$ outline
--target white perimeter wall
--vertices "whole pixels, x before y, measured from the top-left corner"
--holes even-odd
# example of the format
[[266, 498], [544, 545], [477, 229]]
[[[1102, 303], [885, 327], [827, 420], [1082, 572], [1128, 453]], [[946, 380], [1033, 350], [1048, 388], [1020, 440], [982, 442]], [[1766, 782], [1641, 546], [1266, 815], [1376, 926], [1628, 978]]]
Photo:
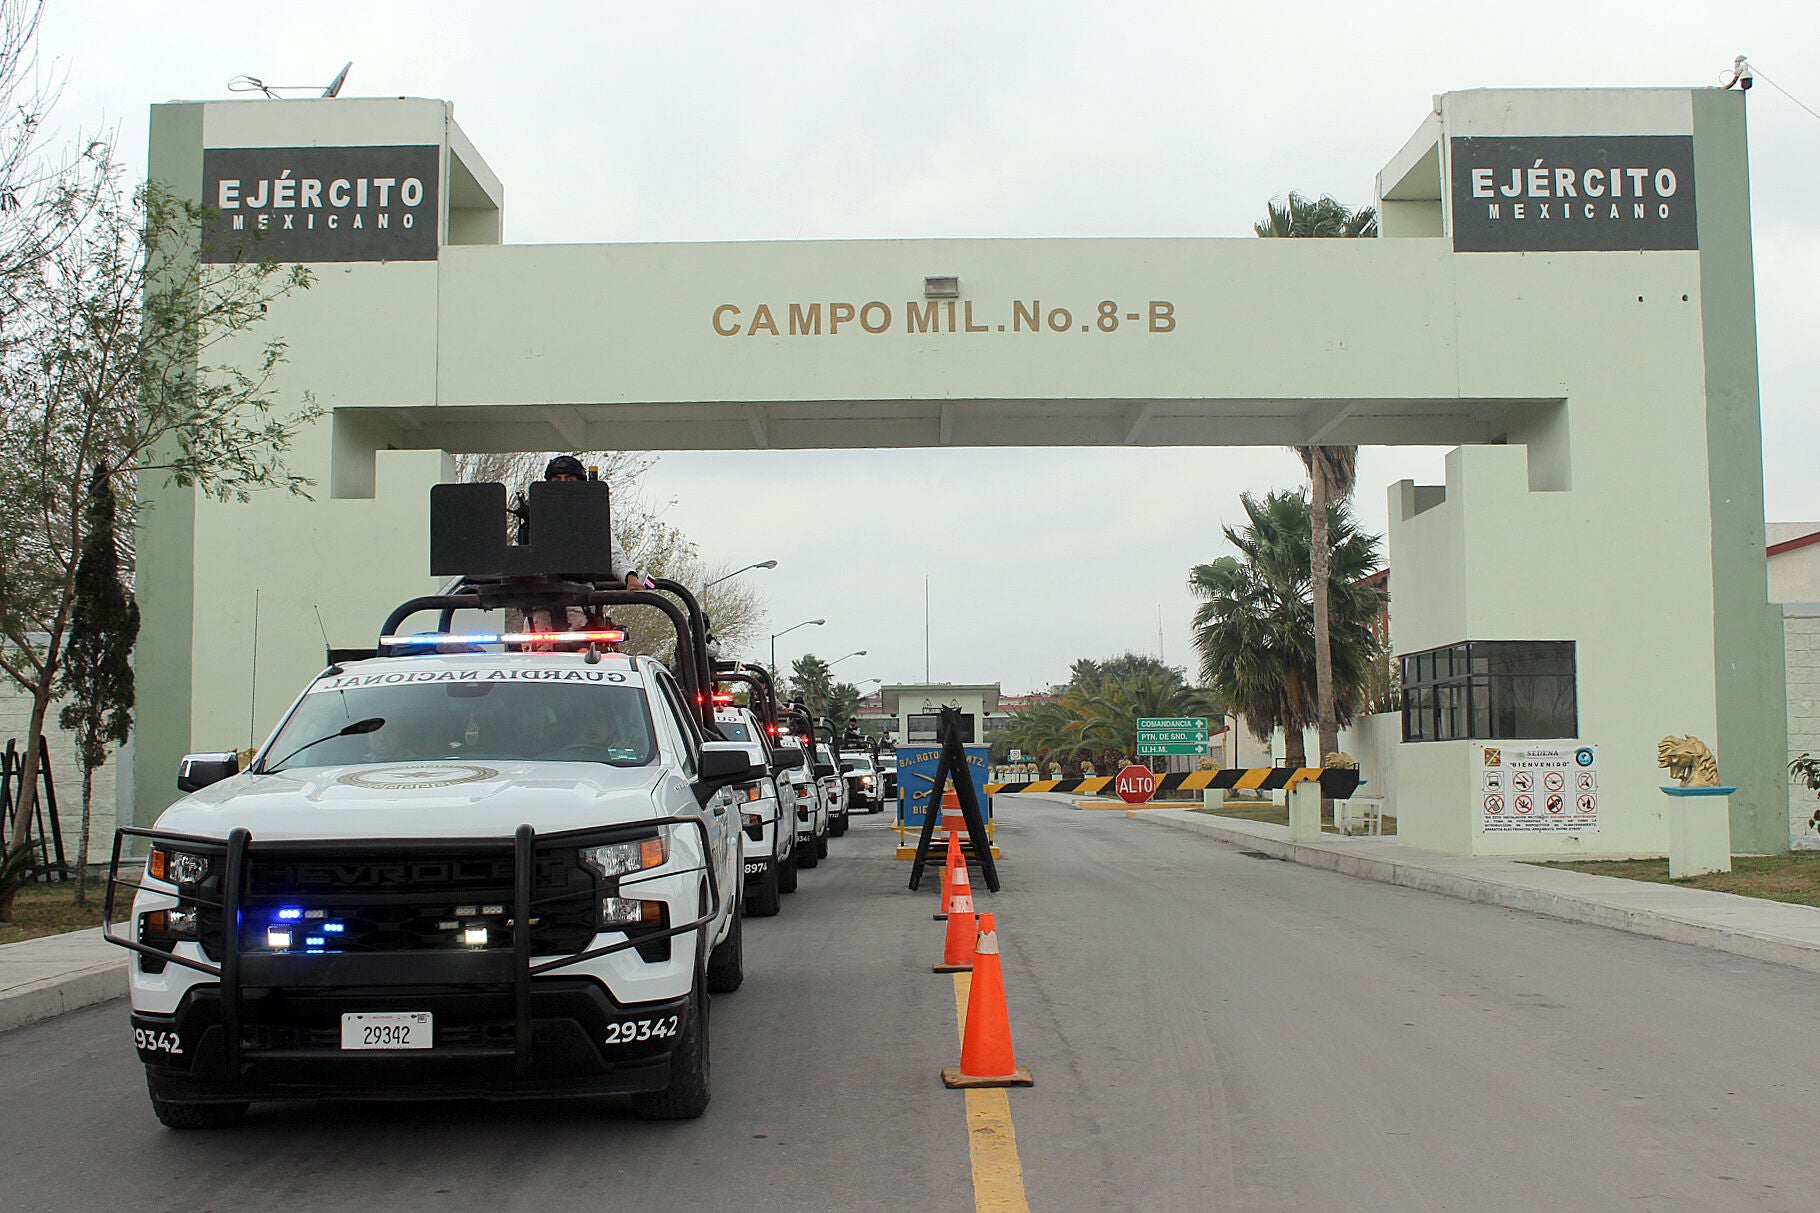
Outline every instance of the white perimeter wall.
[[[52, 705], [46, 728], [66, 858], [72, 863], [76, 862], [81, 810], [81, 770], [77, 763], [73, 736], [55, 726], [61, 702]], [[116, 772], [123, 762], [131, 764], [130, 750], [111, 752], [108, 762], [96, 770], [93, 781], [90, 862], [105, 862], [109, 857], [116, 820]], [[0, 680], [0, 749], [10, 739], [17, 742], [17, 752], [24, 751], [32, 700], [10, 681]]]
[[[1820, 602], [1788, 604], [1784, 608], [1784, 627], [1787, 663], [1788, 756], [1791, 760], [1803, 754], [1820, 754]], [[1820, 810], [1820, 796], [1791, 780], [1789, 794], [1791, 845], [1797, 849], [1820, 849], [1820, 831], [1812, 824], [1816, 810]]]

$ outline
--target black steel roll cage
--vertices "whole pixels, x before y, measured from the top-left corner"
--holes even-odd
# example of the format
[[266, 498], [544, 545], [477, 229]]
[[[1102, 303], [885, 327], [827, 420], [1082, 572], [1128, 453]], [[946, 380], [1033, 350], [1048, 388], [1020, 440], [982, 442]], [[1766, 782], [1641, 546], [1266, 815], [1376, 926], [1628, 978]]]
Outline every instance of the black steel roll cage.
[[712, 676], [719, 682], [742, 682], [752, 688], [754, 693], [749, 704], [760, 722], [768, 727], [777, 725], [780, 707], [774, 684], [766, 671], [761, 667], [745, 663], [721, 661], [713, 663]]
[[[367, 857], [382, 853], [419, 854], [427, 848], [465, 847], [511, 849], [513, 857], [512, 944], [509, 960], [514, 999], [514, 1055], [519, 1073], [528, 1067], [531, 1043], [530, 984], [533, 977], [712, 925], [722, 911], [723, 897], [712, 861], [711, 834], [705, 816], [690, 814], [538, 834], [530, 824], [520, 824], [511, 836], [410, 839], [272, 840], [256, 844], [259, 856], [306, 852], [314, 857], [344, 849]], [[240, 927], [247, 854], [256, 847], [249, 829], [235, 828], [225, 840], [153, 828], [121, 827], [116, 830], [104, 900], [103, 939], [136, 953], [194, 970], [219, 979], [226, 1062], [233, 1069], [239, 1065], [242, 979]], [[702, 864], [658, 873], [634, 873], [635, 883], [700, 872], [706, 875], [709, 897], [705, 910], [694, 919], [570, 955], [533, 963], [531, 949], [531, 916], [537, 907], [577, 896], [571, 892], [534, 899], [534, 864], [538, 851], [575, 849], [654, 837], [662, 828], [687, 826], [700, 833]], [[177, 898], [179, 906], [220, 910], [223, 924], [221, 963], [193, 959], [134, 940], [135, 923], [126, 937], [114, 932], [117, 891], [121, 887]], [[149, 875], [135, 881], [120, 876], [123, 844], [129, 837], [220, 860], [220, 896], [187, 892], [170, 880], [148, 886]], [[499, 952], [450, 954], [452, 963], [496, 962]], [[387, 984], [413, 984], [393, 974]]]

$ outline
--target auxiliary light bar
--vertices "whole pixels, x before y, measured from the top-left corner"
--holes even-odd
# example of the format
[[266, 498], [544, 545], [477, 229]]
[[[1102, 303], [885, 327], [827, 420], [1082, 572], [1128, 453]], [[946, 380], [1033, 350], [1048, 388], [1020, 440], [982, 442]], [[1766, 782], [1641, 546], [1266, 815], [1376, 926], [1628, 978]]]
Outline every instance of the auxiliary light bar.
[[509, 644], [542, 643], [624, 643], [627, 634], [624, 629], [599, 629], [582, 631], [525, 632], [489, 634], [465, 634], [431, 633], [381, 636], [380, 644], [386, 646], [504, 643]]

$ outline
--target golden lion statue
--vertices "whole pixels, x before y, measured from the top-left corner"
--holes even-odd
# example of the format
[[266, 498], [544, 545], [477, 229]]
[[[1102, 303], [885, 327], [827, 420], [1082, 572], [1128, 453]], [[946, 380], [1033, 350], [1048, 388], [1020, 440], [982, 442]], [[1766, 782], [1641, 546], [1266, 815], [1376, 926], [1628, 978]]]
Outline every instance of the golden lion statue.
[[1658, 766], [1667, 768], [1671, 776], [1677, 779], [1682, 787], [1705, 787], [1718, 786], [1720, 781], [1715, 757], [1705, 743], [1691, 735], [1676, 737], [1671, 735], [1663, 738], [1658, 744]]
[[1322, 764], [1324, 769], [1359, 769], [1359, 762], [1349, 754], [1341, 750], [1327, 754]]

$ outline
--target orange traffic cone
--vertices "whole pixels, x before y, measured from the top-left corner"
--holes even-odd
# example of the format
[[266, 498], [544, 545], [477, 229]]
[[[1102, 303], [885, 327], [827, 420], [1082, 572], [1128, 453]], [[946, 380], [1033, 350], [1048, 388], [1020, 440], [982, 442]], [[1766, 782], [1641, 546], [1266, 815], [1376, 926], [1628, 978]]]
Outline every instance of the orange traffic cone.
[[932, 971], [940, 973], [967, 971], [973, 968], [973, 949], [975, 945], [977, 928], [967, 868], [963, 865], [955, 869], [951, 893], [943, 958], [941, 962], [932, 966]]
[[932, 916], [935, 921], [942, 921], [948, 918], [948, 906], [951, 898], [953, 873], [957, 866], [964, 867], [965, 861], [959, 847], [957, 835], [951, 830], [948, 834], [947, 850], [945, 855], [940, 890], [940, 911]]
[[994, 915], [981, 915], [963, 1037], [960, 1066], [942, 1068], [943, 1084], [950, 1088], [1033, 1086], [1030, 1070], [1015, 1064], [1001, 969]]

